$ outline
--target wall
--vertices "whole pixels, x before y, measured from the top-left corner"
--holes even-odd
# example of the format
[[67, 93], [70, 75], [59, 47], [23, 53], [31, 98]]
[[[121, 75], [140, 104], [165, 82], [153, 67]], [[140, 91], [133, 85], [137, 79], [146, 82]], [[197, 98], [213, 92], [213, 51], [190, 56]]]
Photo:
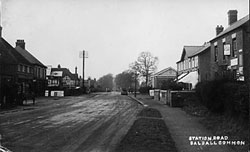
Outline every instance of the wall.
[[199, 82], [201, 82], [211, 80], [210, 71], [210, 64], [211, 50], [209, 47], [208, 49], [199, 54], [199, 72], [198, 70], [199, 78]]

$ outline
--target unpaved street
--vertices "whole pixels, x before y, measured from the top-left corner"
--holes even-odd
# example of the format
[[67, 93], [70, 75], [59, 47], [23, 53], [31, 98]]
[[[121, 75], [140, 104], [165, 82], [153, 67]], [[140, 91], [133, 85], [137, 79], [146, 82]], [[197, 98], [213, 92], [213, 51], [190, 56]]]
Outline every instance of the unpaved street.
[[0, 113], [0, 133], [2, 136], [2, 144], [15, 152], [47, 151], [51, 152], [55, 151], [66, 152], [81, 152], [86, 151], [88, 152], [93, 151], [98, 152], [113, 151], [117, 144], [126, 133], [136, 118], [138, 111], [143, 108], [136, 102], [132, 100], [127, 96], [122, 96], [117, 93], [105, 93], [103, 94], [98, 94], [90, 96], [67, 97], [56, 99], [52, 98], [46, 99], [40, 99], [35, 106], [30, 105], [23, 110], [5, 113]]

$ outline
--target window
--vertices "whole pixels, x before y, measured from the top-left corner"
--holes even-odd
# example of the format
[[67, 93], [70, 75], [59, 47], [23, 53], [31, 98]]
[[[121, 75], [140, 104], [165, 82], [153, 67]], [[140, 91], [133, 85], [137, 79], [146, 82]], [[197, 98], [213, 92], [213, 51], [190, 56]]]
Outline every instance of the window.
[[195, 67], [195, 58], [192, 58], [192, 67]]
[[22, 72], [25, 72], [25, 66], [21, 66], [22, 68]]
[[189, 68], [192, 68], [192, 64], [191, 63], [192, 60], [193, 59], [189, 58]]
[[243, 56], [244, 55], [240, 54], [239, 55], [238, 61], [239, 59], [238, 63], [239, 61], [239, 66], [243, 66]]
[[195, 63], [194, 67], [198, 67], [198, 56], [193, 57], [195, 58]]
[[27, 67], [27, 73], [30, 73], [30, 67]]
[[237, 55], [237, 45], [235, 37], [233, 40], [232, 38], [232, 57], [236, 57]]
[[21, 65], [18, 65], [18, 69], [17, 69], [20, 73], [21, 69]]
[[37, 73], [38, 78], [40, 78], [40, 68], [38, 68]]
[[40, 69], [40, 78], [43, 78], [43, 69]]
[[223, 60], [227, 59], [226, 58], [225, 53], [225, 41], [223, 44]]
[[214, 61], [217, 62], [218, 60], [218, 47], [216, 45], [214, 48]]

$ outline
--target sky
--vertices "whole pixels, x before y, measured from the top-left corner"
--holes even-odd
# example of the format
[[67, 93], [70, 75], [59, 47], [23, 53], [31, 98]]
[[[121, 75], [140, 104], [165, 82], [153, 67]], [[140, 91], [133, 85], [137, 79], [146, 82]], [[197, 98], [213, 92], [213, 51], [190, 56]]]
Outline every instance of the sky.
[[135, 61], [141, 52], [147, 51], [159, 58], [157, 71], [170, 67], [176, 68], [176, 63], [180, 58], [182, 51], [184, 45], [202, 45], [215, 37], [215, 27], [221, 24], [224, 28], [228, 28], [228, 10], [238, 10], [238, 20], [249, 13], [249, 0], [145, 0], [6, 0], [2, 1], [1, 16], [2, 36], [6, 40], [14, 47], [17, 39], [24, 39], [26, 44], [26, 49], [45, 65], [50, 65], [55, 68], [59, 64], [73, 72], [78, 68], [78, 73], [82, 76], [82, 65], [83, 59], [79, 57], [79, 52], [85, 50], [88, 54], [88, 58], [85, 58], [85, 77], [97, 78], [110, 73], [114, 76], [130, 68], [129, 64]]

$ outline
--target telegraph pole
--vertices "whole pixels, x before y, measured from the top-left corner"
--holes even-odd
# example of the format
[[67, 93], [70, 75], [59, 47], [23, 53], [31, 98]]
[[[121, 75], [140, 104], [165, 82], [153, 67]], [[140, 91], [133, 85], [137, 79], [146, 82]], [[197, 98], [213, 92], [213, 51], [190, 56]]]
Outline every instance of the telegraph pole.
[[85, 88], [84, 83], [84, 77], [85, 71], [84, 73], [85, 65], [85, 50], [83, 50], [83, 69], [82, 73], [83, 71], [82, 76], [82, 84], [83, 90]]

